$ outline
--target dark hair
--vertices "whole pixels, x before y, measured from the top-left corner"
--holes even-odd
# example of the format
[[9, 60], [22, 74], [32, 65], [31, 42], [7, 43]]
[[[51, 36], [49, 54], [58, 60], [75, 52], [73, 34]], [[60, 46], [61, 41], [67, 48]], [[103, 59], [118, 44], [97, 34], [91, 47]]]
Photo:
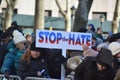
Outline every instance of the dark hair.
[[97, 28], [97, 31], [100, 29], [102, 28]]
[[17, 27], [17, 23], [18, 22], [14, 21], [10, 24], [13, 25], [16, 27]]
[[37, 51], [41, 51], [41, 48], [36, 47], [36, 45], [35, 41], [33, 41], [30, 47], [30, 50]]

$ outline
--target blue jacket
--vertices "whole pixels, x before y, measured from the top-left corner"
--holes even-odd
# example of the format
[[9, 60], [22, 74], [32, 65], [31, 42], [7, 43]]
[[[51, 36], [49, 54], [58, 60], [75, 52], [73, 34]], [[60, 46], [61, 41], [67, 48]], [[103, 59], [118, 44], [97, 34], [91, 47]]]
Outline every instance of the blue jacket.
[[[7, 47], [9, 51], [6, 55], [2, 66], [1, 71], [3, 73], [5, 73], [6, 69], [7, 70], [11, 72], [9, 73], [16, 74], [16, 70], [17, 70], [19, 62], [20, 59], [25, 52], [25, 50], [19, 50], [19, 49], [15, 47], [15, 45], [13, 41], [9, 42], [9, 43]], [[15, 71], [14, 73], [12, 69], [14, 68], [16, 69], [14, 69]]]

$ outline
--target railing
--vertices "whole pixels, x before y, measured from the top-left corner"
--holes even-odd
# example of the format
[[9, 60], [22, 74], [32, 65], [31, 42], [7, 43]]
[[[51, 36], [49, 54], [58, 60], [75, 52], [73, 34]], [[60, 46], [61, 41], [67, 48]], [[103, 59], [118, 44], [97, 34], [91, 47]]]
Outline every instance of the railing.
[[32, 77], [26, 77], [25, 80], [62, 80], [60, 79], [54, 79], [44, 78]]
[[[51, 79], [46, 78], [42, 78], [34, 77], [26, 77], [25, 80], [62, 80], [60, 79], [53, 79], [49, 78]], [[15, 75], [10, 75], [9, 80], [22, 80], [19, 76]], [[67, 76], [64, 80], [74, 80], [73, 74], [71, 74]], [[8, 80], [4, 78], [6, 77], [2, 74], [0, 74], [0, 80]]]
[[[9, 78], [9, 80], [20, 80], [22, 79], [18, 76], [14, 75], [10, 75]], [[7, 80], [3, 74], [0, 74], [0, 80]]]

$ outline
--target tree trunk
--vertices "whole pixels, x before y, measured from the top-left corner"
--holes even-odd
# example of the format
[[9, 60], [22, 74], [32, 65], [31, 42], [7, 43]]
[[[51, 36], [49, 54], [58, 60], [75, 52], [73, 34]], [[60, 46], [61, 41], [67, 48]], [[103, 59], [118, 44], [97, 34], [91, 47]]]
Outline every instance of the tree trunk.
[[4, 30], [8, 29], [11, 25], [13, 13], [15, 6], [16, 5], [18, 0], [6, 0], [7, 6], [5, 14], [4, 23], [3, 30]]
[[44, 4], [45, 0], [36, 0], [35, 14], [35, 20], [34, 24], [35, 22], [34, 27], [34, 32], [36, 32], [36, 29], [44, 29], [44, 13], [45, 9], [44, 8]]
[[112, 29], [113, 33], [117, 33], [118, 32], [119, 24], [120, 12], [120, 0], [116, 0], [116, 4], [115, 8], [114, 15], [112, 23]]
[[4, 29], [2, 30], [4, 30], [8, 29], [11, 25], [12, 20], [13, 10], [11, 5], [7, 5], [7, 7], [5, 15], [4, 28], [3, 26]]
[[86, 27], [86, 25], [88, 21], [88, 15], [92, 4], [93, 0], [79, 0], [78, 8], [77, 9], [75, 15], [74, 23], [73, 27], [73, 31], [77, 31], [76, 32], [82, 27]]
[[65, 30], [68, 32], [72, 31], [71, 30], [71, 17], [70, 4], [70, 0], [66, 0], [66, 12], [62, 11], [64, 10], [62, 9], [60, 4], [58, 0], [55, 0], [58, 7], [60, 11], [60, 12], [63, 16], [65, 20]]

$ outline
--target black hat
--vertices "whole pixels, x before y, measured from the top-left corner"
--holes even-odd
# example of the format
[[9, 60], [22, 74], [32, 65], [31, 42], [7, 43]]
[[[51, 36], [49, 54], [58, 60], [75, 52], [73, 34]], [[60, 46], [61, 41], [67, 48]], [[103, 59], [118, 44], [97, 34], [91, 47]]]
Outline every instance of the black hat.
[[35, 41], [33, 41], [30, 47], [30, 50], [36, 51], [40, 51], [40, 48], [36, 47]]
[[110, 43], [116, 41], [118, 39], [120, 39], [120, 33], [115, 33], [117, 34], [113, 34], [110, 38], [109, 41]]
[[107, 66], [112, 66], [113, 59], [112, 52], [110, 50], [103, 48], [101, 48], [101, 49], [96, 57], [96, 61], [101, 63], [104, 64], [109, 65]]

